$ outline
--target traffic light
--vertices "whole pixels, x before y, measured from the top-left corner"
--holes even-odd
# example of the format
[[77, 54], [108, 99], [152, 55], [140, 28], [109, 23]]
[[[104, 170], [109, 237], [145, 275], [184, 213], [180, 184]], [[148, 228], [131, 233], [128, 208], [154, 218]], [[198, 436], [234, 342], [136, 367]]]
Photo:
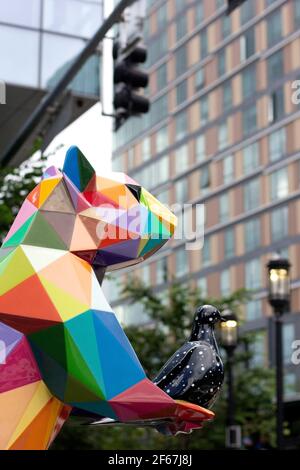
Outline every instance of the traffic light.
[[[240, 5], [246, 1], [246, 0], [232, 0], [228, 0], [228, 4], [227, 13], [228, 15], [234, 10], [240, 6]], [[247, 1], [251, 1], [249, 0], [247, 0]]]
[[113, 103], [115, 111], [115, 127], [116, 131], [130, 116], [135, 116], [149, 112], [150, 107], [149, 99], [139, 93], [141, 88], [146, 88], [148, 84], [149, 78], [147, 73], [139, 68], [139, 65], [145, 62], [147, 58], [147, 52], [146, 48], [140, 45], [136, 45], [130, 48], [127, 47], [125, 52], [120, 50], [118, 43], [115, 43], [113, 49], [113, 57], [115, 61], [114, 72], [114, 99]]

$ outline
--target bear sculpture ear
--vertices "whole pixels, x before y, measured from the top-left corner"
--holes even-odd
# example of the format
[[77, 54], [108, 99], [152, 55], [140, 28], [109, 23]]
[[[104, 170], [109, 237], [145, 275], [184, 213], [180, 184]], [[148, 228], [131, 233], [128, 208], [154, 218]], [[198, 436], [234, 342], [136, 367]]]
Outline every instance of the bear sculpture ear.
[[71, 146], [68, 150], [66, 154], [63, 170], [63, 172], [72, 182], [75, 186], [80, 192], [84, 192], [87, 187], [95, 175], [95, 170], [77, 146]]

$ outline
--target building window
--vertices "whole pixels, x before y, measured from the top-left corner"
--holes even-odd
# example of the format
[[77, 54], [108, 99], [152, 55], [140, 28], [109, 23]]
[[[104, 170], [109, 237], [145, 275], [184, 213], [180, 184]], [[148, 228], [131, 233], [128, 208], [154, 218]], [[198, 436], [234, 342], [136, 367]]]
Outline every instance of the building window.
[[188, 131], [188, 119], [187, 110], [184, 110], [177, 114], [175, 118], [175, 140], [178, 141], [185, 137], [187, 135]]
[[259, 218], [255, 218], [250, 220], [244, 224], [244, 233], [245, 247], [245, 251], [248, 252], [252, 251], [256, 249], [260, 246], [261, 242], [261, 229], [260, 220]]
[[229, 210], [230, 206], [229, 205], [229, 193], [227, 192], [225, 193], [223, 193], [219, 198], [219, 223], [223, 223], [227, 221], [228, 221], [230, 215]]
[[267, 358], [266, 355], [266, 335], [265, 331], [261, 331], [259, 332], [255, 332], [257, 333], [251, 335], [252, 337], [252, 341], [250, 344], [250, 348], [251, 356], [250, 366], [254, 368], [257, 367], [262, 367], [266, 365]]
[[281, 9], [277, 9], [277, 10], [271, 13], [267, 18], [267, 37], [268, 47], [271, 47], [281, 40], [282, 36], [282, 22]]
[[205, 140], [205, 136], [206, 135], [202, 134], [198, 136], [195, 141], [195, 151], [196, 161], [201, 162], [203, 162], [206, 158]]
[[294, 398], [294, 399], [299, 397], [299, 387], [297, 383], [297, 375], [293, 372], [284, 372], [284, 399], [286, 400]]
[[187, 178], [183, 178], [181, 179], [175, 183], [175, 187], [176, 203], [182, 204], [189, 200], [188, 193], [188, 182]]
[[176, 88], [176, 102], [177, 106], [178, 106], [184, 102], [187, 98], [187, 80], [183, 80]]
[[157, 81], [157, 91], [159, 91], [166, 87], [167, 83], [167, 63], [164, 63], [158, 68], [156, 73]]
[[165, 126], [158, 131], [157, 130], [156, 137], [156, 152], [158, 153], [162, 152], [167, 148], [169, 144], [168, 132], [168, 128], [169, 127]]
[[223, 123], [219, 125], [218, 130], [218, 149], [219, 151], [223, 150], [227, 145], [228, 147], [228, 130], [227, 121], [224, 121]]
[[254, 6], [255, 2], [251, 1], [247, 1], [243, 3], [240, 8], [240, 21], [241, 25], [243, 25], [247, 23], [249, 21], [254, 18], [255, 14]]
[[198, 0], [195, 6], [195, 26], [201, 24], [204, 18], [203, 4], [202, 0]]
[[200, 99], [200, 114], [202, 126], [209, 122], [209, 108], [208, 99], [208, 95], [207, 95]]
[[272, 210], [270, 214], [271, 216], [271, 236], [272, 242], [278, 241], [283, 239], [288, 236], [289, 229], [288, 210], [288, 206], [284, 206]]
[[260, 160], [259, 155], [259, 146], [257, 142], [256, 142], [243, 149], [243, 171], [245, 175], [246, 175], [257, 169], [260, 163], [259, 160]]
[[225, 0], [216, 0], [216, 8], [217, 10], [223, 7], [225, 3]]
[[202, 68], [198, 70], [197, 70], [194, 76], [194, 88], [195, 92], [199, 91], [200, 90], [204, 87], [205, 83], [205, 78], [204, 69]]
[[208, 44], [207, 29], [205, 29], [200, 33], [199, 38], [200, 36], [200, 46], [201, 60], [203, 60], [208, 54]]
[[285, 365], [289, 365], [291, 364], [291, 360], [292, 344], [295, 339], [295, 325], [292, 323], [287, 323], [283, 324], [283, 354], [283, 360]]
[[247, 321], [253, 321], [258, 319], [262, 317], [262, 305], [261, 300], [257, 299], [250, 301], [245, 305], [246, 322]]
[[280, 50], [271, 55], [267, 60], [267, 65], [268, 83], [270, 84], [274, 82], [274, 80], [279, 80], [284, 74], [284, 68], [283, 51], [281, 48]]
[[255, 258], [248, 261], [245, 264], [245, 285], [246, 289], [255, 290], [261, 288], [261, 261], [259, 258]]
[[179, 15], [177, 20], [176, 21], [176, 40], [178, 41], [186, 35], [187, 31], [187, 18], [186, 14], [183, 14]]
[[227, 155], [223, 160], [223, 178], [224, 184], [227, 184], [231, 182], [234, 178], [234, 162], [233, 155]]
[[151, 66], [167, 53], [168, 49], [168, 41], [167, 30], [165, 30], [154, 40], [149, 44], [148, 51], [147, 67]]
[[243, 134], [244, 136], [249, 135], [255, 131], [257, 127], [257, 117], [256, 104], [249, 106], [248, 108], [243, 111], [242, 120], [243, 118]]
[[280, 199], [286, 197], [288, 194], [288, 173], [287, 168], [282, 168], [280, 169], [275, 171], [271, 173], [271, 181], [270, 179], [271, 185], [271, 199], [272, 201]]
[[227, 259], [232, 258], [235, 254], [235, 233], [233, 228], [229, 228], [224, 231], [224, 258]]
[[209, 190], [210, 186], [210, 170], [209, 165], [206, 165], [202, 167], [200, 171], [200, 188], [202, 193], [205, 194]]
[[161, 259], [156, 262], [156, 283], [158, 284], [162, 284], [168, 281], [168, 270], [167, 259], [166, 257]]
[[128, 169], [130, 169], [134, 167], [135, 165], [134, 157], [135, 157], [134, 153], [134, 149], [133, 147], [128, 150]]
[[187, 170], [189, 166], [189, 160], [188, 145], [187, 144], [180, 146], [175, 152], [175, 162], [176, 174], [178, 174], [182, 172]]
[[182, 45], [182, 46], [178, 48], [175, 52], [176, 70], [176, 75], [177, 77], [184, 73], [187, 69], [187, 50], [186, 45]]
[[161, 158], [157, 161], [154, 163], [153, 174], [153, 179], [156, 184], [161, 184], [168, 180], [169, 176], [169, 157], [170, 156], [166, 155], [165, 156]]
[[218, 60], [218, 76], [221, 77], [226, 73], [226, 50], [224, 47], [218, 54], [217, 58]]
[[286, 150], [286, 131], [285, 127], [275, 131], [269, 135], [269, 157], [270, 161], [275, 161], [283, 157], [284, 157]]
[[220, 275], [220, 291], [222, 296], [227, 296], [229, 295], [231, 290], [230, 285], [230, 270], [228, 269], [226, 269], [222, 271]]
[[151, 156], [151, 144], [150, 137], [146, 137], [142, 142], [142, 160], [145, 161], [149, 160]]
[[160, 6], [157, 10], [156, 14], [157, 18], [157, 28], [160, 29], [161, 29], [166, 26], [167, 22], [167, 2], [166, 2]]
[[203, 277], [197, 280], [197, 287], [200, 292], [200, 294], [201, 296], [206, 297], [207, 295], [207, 290], [208, 292], [207, 285], [207, 279], [204, 277]]
[[156, 195], [157, 199], [163, 204], [168, 205], [169, 203], [169, 190], [165, 190], [163, 191], [162, 191], [157, 194]]
[[240, 58], [241, 62], [245, 61], [253, 55], [255, 54], [255, 38], [254, 29], [252, 28], [248, 30], [240, 37]]
[[300, 27], [300, 1], [298, 0], [294, 0], [294, 26], [295, 30], [299, 29]]
[[222, 38], [223, 40], [230, 36], [231, 32], [231, 16], [226, 14], [225, 15], [221, 17], [221, 28]]
[[168, 115], [168, 95], [167, 93], [162, 96], [154, 101], [151, 106], [149, 117], [150, 122], [151, 126], [156, 124], [163, 119]]
[[243, 95], [244, 100], [250, 96], [253, 96], [256, 92], [256, 64], [253, 64], [248, 67], [242, 72], [242, 77]]
[[251, 180], [244, 185], [244, 207], [245, 211], [249, 211], [255, 209], [259, 206], [260, 202], [260, 183], [259, 178], [256, 178]]
[[269, 117], [269, 122], [271, 123], [281, 119], [284, 115], [284, 94], [283, 87], [279, 88], [273, 92], [269, 98], [269, 107], [268, 111]]
[[180, 249], [175, 252], [176, 266], [176, 276], [179, 277], [183, 276], [187, 274], [189, 270], [188, 267], [188, 254], [184, 249]]
[[208, 266], [211, 262], [211, 244], [210, 237], [205, 237], [204, 240], [204, 242], [202, 250], [202, 265], [203, 267]]
[[231, 80], [228, 80], [223, 86], [223, 111], [225, 112], [229, 110], [232, 106], [232, 85]]
[[147, 286], [149, 286], [151, 284], [150, 271], [150, 264], [149, 264], [142, 266], [141, 272], [142, 282]]
[[[35, 28], [39, 28], [40, 24], [40, 0], [29, 0], [25, 3], [24, 1], [16, 0], [12, 0], [6, 5], [2, 4], [0, 14], [0, 22]], [[55, 22], [53, 16], [54, 12], [50, 16], [50, 11], [49, 14], [45, 17], [45, 21], [49, 20], [47, 26], [52, 27]], [[63, 30], [62, 19], [60, 21], [56, 21], [56, 25], [62, 25]], [[93, 10], [92, 15], [87, 15], [92, 17], [95, 12]], [[57, 20], [59, 18], [54, 18]], [[63, 25], [66, 27], [66, 24]]]

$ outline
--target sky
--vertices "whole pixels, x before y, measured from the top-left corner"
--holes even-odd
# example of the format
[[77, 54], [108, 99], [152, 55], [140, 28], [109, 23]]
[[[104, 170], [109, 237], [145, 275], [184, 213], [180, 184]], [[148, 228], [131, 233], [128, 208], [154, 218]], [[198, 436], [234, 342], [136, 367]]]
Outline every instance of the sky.
[[[60, 168], [63, 166], [64, 159], [67, 149], [72, 145], [77, 145], [93, 166], [97, 174], [106, 173], [111, 171], [112, 135], [112, 123], [111, 118], [107, 117], [101, 115], [101, 104], [98, 103], [89, 110], [56, 136], [47, 149], [45, 154], [55, 152], [55, 155], [51, 155], [48, 160], [49, 166], [54, 165]], [[62, 145], [57, 151], [56, 149]]]

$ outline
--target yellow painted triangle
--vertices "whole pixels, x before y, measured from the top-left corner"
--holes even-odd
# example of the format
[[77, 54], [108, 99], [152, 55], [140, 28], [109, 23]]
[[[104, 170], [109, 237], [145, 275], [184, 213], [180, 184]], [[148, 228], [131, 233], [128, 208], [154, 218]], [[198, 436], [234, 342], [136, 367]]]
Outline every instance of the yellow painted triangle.
[[167, 227], [171, 227], [175, 228], [177, 224], [177, 217], [165, 206], [161, 203], [151, 194], [148, 191], [143, 188], [142, 191], [142, 195], [147, 204], [148, 207], [150, 211], [158, 217], [159, 217], [161, 221], [165, 224], [167, 223]]
[[48, 403], [52, 396], [43, 381], [34, 383], [35, 389], [30, 401], [27, 405], [24, 413], [22, 417], [14, 431], [8, 443], [7, 448], [11, 447], [18, 438], [30, 424], [45, 405]]
[[60, 181], [61, 181], [62, 177], [58, 177], [58, 178], [47, 179], [42, 181], [40, 185], [40, 191], [38, 207], [41, 207], [52, 192]]
[[0, 295], [2, 295], [10, 290], [26, 279], [35, 274], [34, 269], [26, 256], [23, 251], [21, 247], [17, 247], [13, 252], [0, 263]]
[[137, 254], [138, 252], [138, 255], [142, 252], [144, 248], [147, 244], [149, 241], [149, 237], [145, 238], [141, 238], [138, 249]]
[[39, 274], [38, 276], [44, 287], [47, 292], [50, 299], [54, 305], [60, 316], [63, 321], [66, 321], [88, 310], [90, 306], [81, 302], [73, 296], [72, 296], [49, 281]]

